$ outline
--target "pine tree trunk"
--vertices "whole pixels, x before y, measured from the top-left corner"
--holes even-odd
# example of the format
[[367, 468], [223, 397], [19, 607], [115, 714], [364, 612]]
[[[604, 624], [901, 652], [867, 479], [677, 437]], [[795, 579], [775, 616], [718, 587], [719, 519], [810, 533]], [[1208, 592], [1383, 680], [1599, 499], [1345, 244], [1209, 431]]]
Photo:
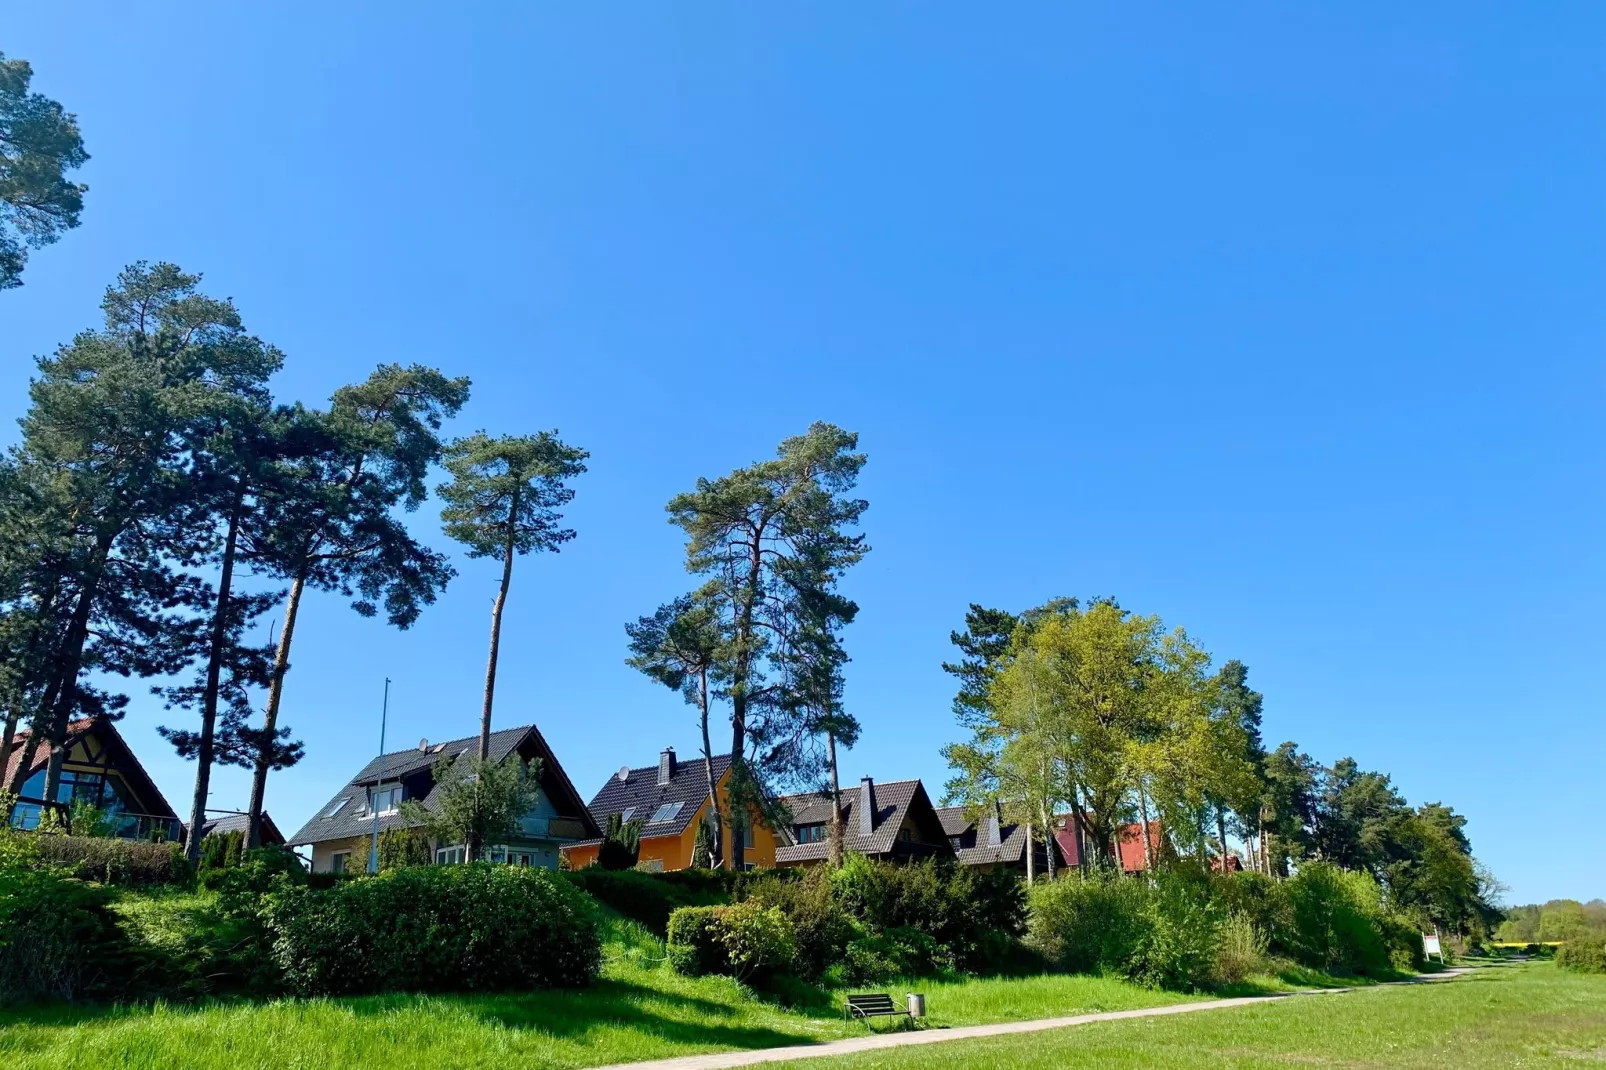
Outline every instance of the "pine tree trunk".
[[745, 728], [754, 626], [754, 605], [762, 573], [761, 531], [753, 532], [746, 584], [737, 618], [738, 658], [731, 689], [732, 707], [732, 749], [731, 754], [732, 786], [738, 789], [741, 799], [732, 801], [732, 831], [730, 849], [727, 853], [727, 867], [735, 873], [743, 869], [745, 847], [742, 835], [734, 828], [737, 809], [746, 809], [746, 793], [749, 789], [745, 767]]
[[211, 768], [214, 758], [216, 718], [224, 651], [228, 632], [228, 615], [240, 515], [244, 492], [237, 495], [230, 513], [222, 561], [210, 641], [207, 671], [202, 704], [202, 724], [197, 750], [197, 772], [184, 853], [191, 863], [199, 861], [201, 836], [209, 790]]
[[[501, 622], [510, 585], [515, 552], [515, 529], [510, 521], [504, 552], [503, 571], [498, 595], [493, 606], [488, 662], [486, 672], [478, 752], [480, 761], [488, 761], [494, 692], [498, 659]], [[511, 512], [516, 515], [519, 498], [515, 492]]]
[[845, 850], [845, 838], [843, 824], [839, 772], [834, 731], [828, 731], [827, 735], [832, 804], [830, 824], [828, 831], [828, 864], [834, 868], [843, 865]]
[[289, 591], [284, 620], [275, 654], [263, 725], [263, 744], [254, 764], [249, 804], [245, 849], [260, 847], [266, 781], [271, 765], [271, 750], [275, 744], [275, 734], [285, 678], [289, 665], [289, 656], [305, 581], [304, 576], [296, 576]]
[[1218, 839], [1221, 862], [1221, 872], [1225, 875], [1228, 871], [1228, 846], [1225, 827], [1225, 809], [1217, 806], [1217, 823]]
[[[699, 670], [699, 690], [702, 742], [710, 812], [713, 822], [713, 853], [716, 858], [720, 856], [720, 842], [723, 832], [723, 817], [718, 803], [717, 784], [713, 773], [710, 728], [710, 709], [707, 667]], [[715, 868], [711, 857], [710, 868]]]
[[[54, 803], [59, 784], [67, 730], [71, 714], [77, 703], [77, 679], [82, 666], [83, 649], [87, 641], [89, 620], [93, 604], [113, 540], [111, 536], [102, 535], [99, 539], [62, 646], [52, 691], [48, 691], [41, 712], [44, 727], [43, 738], [51, 744], [51, 754], [42, 798]], [[16, 771], [24, 781], [40, 741], [41, 731], [31, 731], [24, 761]]]

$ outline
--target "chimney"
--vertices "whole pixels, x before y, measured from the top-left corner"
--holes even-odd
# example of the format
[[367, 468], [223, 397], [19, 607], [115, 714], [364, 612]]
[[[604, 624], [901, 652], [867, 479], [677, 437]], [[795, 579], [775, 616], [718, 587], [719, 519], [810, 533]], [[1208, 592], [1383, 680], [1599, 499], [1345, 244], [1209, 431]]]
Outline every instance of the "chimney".
[[984, 846], [991, 847], [998, 847], [1001, 843], [1001, 805], [996, 801], [984, 818]]
[[661, 750], [658, 768], [657, 781], [657, 786], [664, 786], [669, 784], [675, 772], [676, 764], [675, 752], [672, 747]]
[[865, 837], [872, 835], [875, 826], [876, 810], [874, 783], [871, 777], [862, 777], [859, 798], [856, 808], [858, 812], [858, 835]]

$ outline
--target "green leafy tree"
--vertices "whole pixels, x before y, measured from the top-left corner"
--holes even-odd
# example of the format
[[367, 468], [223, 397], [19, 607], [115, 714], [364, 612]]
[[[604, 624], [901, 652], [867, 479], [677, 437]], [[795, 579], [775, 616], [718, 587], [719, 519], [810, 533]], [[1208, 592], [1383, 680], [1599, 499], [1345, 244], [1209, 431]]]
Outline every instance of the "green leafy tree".
[[525, 436], [491, 437], [482, 432], [454, 441], [445, 449], [444, 464], [453, 479], [436, 489], [445, 503], [441, 513], [447, 535], [465, 546], [471, 558], [499, 557], [502, 562], [501, 582], [493, 608], [489, 651], [484, 690], [479, 741], [480, 760], [487, 759], [502, 618], [511, 581], [515, 557], [538, 551], [556, 551], [576, 533], [560, 526], [563, 517], [558, 510], [574, 497], [568, 481], [584, 472], [588, 452], [563, 443], [554, 431]]
[[469, 379], [449, 378], [431, 367], [380, 365], [365, 381], [337, 389], [326, 413], [297, 408], [286, 414], [274, 475], [257, 498], [254, 523], [246, 528], [243, 555], [259, 570], [289, 582], [288, 594], [269, 673], [267, 698], [261, 726], [242, 723], [233, 732], [252, 772], [247, 840], [258, 846], [268, 773], [293, 763], [298, 754], [279, 718], [304, 593], [308, 588], [339, 593], [364, 617], [383, 611], [389, 624], [407, 629], [454, 575], [444, 556], [415, 540], [396, 513], [413, 511], [427, 498], [427, 473], [441, 455], [440, 426], [467, 402]]
[[382, 872], [401, 868], [431, 864], [431, 858], [427, 837], [415, 829], [392, 827], [380, 831], [378, 843], [378, 870]]
[[1310, 854], [1314, 840], [1321, 767], [1312, 757], [1299, 751], [1295, 743], [1289, 740], [1267, 755], [1263, 766], [1264, 790], [1261, 825], [1263, 830], [1261, 853], [1264, 870], [1270, 876], [1287, 876], [1291, 863]]
[[523, 818], [539, 804], [539, 760], [526, 764], [515, 756], [498, 763], [465, 755], [457, 759], [444, 758], [434, 765], [436, 809], [427, 808], [418, 799], [402, 801], [401, 815], [420, 826], [429, 837], [444, 845], [466, 844], [465, 862], [481, 859], [486, 845], [517, 837]]
[[67, 180], [67, 174], [89, 161], [75, 117], [54, 100], [29, 91], [33, 72], [27, 60], [8, 59], [0, 52], [0, 289], [20, 286], [28, 247], [39, 248], [57, 241], [63, 231], [77, 227], [87, 187]]
[[[724, 825], [719, 804], [711, 738], [711, 699], [720, 682], [725, 642], [720, 629], [719, 611], [709, 591], [702, 590], [659, 607], [655, 613], [626, 625], [630, 654], [625, 663], [682, 695], [686, 702], [697, 709], [709, 809], [717, 829]], [[718, 852], [717, 841], [709, 848], [714, 855]]]
[[[807, 709], [787, 687], [795, 680], [787, 665], [797, 654], [794, 646], [818, 610], [809, 601], [832, 593], [842, 574], [869, 550], [862, 534], [850, 533], [869, 504], [849, 496], [867, 458], [856, 451], [857, 435], [817, 422], [805, 434], [783, 440], [775, 458], [740, 469], [716, 480], [699, 479], [694, 490], [674, 497], [667, 506], [671, 522], [686, 532], [687, 571], [705, 578], [728, 647], [726, 693], [731, 713], [731, 803], [733, 816], [768, 805], [772, 794], [765, 782], [777, 765], [794, 772], [798, 738], [808, 734]], [[743, 846], [740, 836], [729, 836], [725, 864], [733, 870], [742, 867]]]

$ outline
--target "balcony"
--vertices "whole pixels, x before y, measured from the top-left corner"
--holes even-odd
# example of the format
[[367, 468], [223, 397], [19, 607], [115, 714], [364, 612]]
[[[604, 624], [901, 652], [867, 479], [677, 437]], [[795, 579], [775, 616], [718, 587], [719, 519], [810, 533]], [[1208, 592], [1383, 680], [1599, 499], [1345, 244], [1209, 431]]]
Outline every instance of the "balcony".
[[576, 818], [560, 817], [545, 817], [529, 816], [520, 823], [524, 836], [533, 839], [562, 840], [579, 840], [587, 837], [587, 831], [582, 821]]
[[[113, 811], [104, 815], [111, 825], [111, 835], [116, 838], [136, 840], [161, 840], [175, 842], [182, 840], [182, 825], [176, 818], [122, 811]], [[69, 814], [68, 808], [61, 804], [49, 804], [35, 800], [22, 800], [15, 804], [9, 818], [10, 827], [28, 831], [38, 828], [45, 808], [57, 810], [64, 825], [68, 822]]]

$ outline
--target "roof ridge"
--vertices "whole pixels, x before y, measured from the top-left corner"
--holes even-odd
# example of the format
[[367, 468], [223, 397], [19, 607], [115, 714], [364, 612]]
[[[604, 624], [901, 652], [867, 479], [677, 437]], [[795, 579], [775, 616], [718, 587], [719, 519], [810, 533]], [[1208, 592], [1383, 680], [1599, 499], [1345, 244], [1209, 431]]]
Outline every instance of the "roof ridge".
[[[433, 752], [437, 748], [446, 748], [455, 744], [476, 742], [479, 737], [478, 733], [456, 739], [430, 743], [428, 751], [421, 750], [416, 746], [381, 753], [371, 758], [370, 762], [380, 759], [408, 754], [423, 754]], [[538, 726], [533, 723], [494, 730], [489, 735], [494, 736], [512, 732], [526, 732]]]

